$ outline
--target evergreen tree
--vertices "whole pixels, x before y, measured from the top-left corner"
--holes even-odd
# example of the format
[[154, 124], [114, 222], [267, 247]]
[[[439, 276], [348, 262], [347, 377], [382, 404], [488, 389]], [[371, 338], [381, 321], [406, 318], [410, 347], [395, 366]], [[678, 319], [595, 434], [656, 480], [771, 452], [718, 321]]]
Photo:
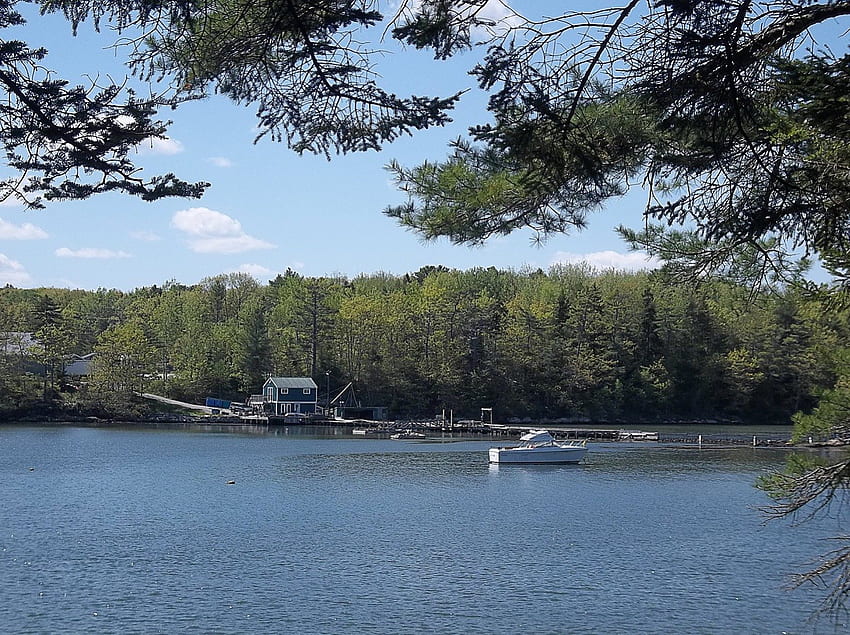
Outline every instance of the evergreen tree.
[[266, 324], [264, 306], [258, 301], [246, 305], [242, 310], [240, 338], [239, 338], [242, 378], [239, 388], [243, 393], [250, 394], [259, 392], [264, 382], [266, 374], [271, 370], [271, 348]]

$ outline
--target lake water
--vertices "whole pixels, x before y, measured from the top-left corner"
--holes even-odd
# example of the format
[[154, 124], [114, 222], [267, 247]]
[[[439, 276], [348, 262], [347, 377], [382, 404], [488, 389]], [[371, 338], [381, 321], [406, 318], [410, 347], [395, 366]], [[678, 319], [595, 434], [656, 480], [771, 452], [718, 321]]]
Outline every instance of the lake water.
[[822, 592], [815, 589], [784, 590], [790, 575], [833, 546], [820, 540], [842, 532], [832, 520], [792, 527], [786, 522], [765, 523], [757, 507], [769, 501], [752, 485], [758, 476], [782, 467], [787, 453], [773, 449], [681, 449], [652, 444], [592, 444], [584, 464], [573, 466], [488, 466], [486, 453], [491, 441], [417, 442], [352, 437], [337, 430], [327, 435], [203, 433], [175, 430], [7, 426], [0, 428], [0, 626], [3, 633], [774, 633], [845, 632], [847, 624], [809, 620]]

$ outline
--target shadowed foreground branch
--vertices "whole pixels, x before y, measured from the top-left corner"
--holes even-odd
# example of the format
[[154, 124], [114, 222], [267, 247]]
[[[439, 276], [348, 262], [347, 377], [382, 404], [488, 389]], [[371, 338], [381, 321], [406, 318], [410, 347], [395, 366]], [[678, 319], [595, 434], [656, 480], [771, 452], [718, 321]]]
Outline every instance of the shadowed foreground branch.
[[[830, 465], [814, 465], [808, 460], [792, 460], [786, 472], [772, 475], [761, 480], [759, 486], [777, 502], [761, 509], [769, 519], [791, 518], [796, 525], [830, 513], [840, 513], [846, 509], [850, 487], [850, 458]], [[811, 570], [793, 575], [790, 587], [797, 588], [810, 583], [829, 592], [821, 603], [821, 612], [832, 614], [845, 611], [850, 592], [850, 536], [839, 536], [831, 540], [844, 544], [822, 556]]]

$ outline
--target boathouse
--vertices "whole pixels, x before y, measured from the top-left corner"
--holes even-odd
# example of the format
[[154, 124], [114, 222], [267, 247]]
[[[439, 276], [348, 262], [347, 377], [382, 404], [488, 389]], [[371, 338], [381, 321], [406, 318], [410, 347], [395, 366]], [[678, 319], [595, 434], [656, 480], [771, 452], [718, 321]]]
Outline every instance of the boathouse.
[[263, 401], [267, 414], [281, 416], [290, 413], [296, 413], [311, 414], [316, 412], [318, 399], [318, 386], [311, 377], [269, 377], [263, 385]]

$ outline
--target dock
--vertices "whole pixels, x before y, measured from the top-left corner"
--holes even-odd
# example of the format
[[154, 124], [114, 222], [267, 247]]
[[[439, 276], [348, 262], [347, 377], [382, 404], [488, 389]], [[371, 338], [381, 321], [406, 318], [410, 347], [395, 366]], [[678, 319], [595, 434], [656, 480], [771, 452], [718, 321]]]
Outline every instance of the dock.
[[402, 432], [414, 432], [432, 436], [457, 434], [490, 437], [518, 438], [532, 430], [546, 430], [558, 440], [584, 440], [594, 442], [651, 442], [703, 448], [728, 446], [777, 447], [787, 447], [790, 443], [790, 434], [785, 432], [761, 432], [757, 434], [731, 431], [723, 433], [703, 433], [696, 426], [693, 432], [663, 432], [607, 427], [575, 427], [559, 424], [538, 423], [506, 424], [485, 423], [475, 420], [456, 420], [452, 422], [442, 419], [387, 421], [376, 421], [360, 419], [330, 419], [288, 422], [256, 415], [242, 418], [246, 424], [265, 424], [271, 427], [327, 426], [336, 427], [349, 427], [353, 436], [383, 437]]
[[449, 422], [439, 419], [383, 422], [364, 420], [336, 420], [312, 421], [308, 425], [352, 426], [352, 435], [361, 436], [387, 435], [403, 432], [414, 432], [426, 434], [472, 434], [496, 437], [519, 437], [533, 430], [545, 429], [558, 439], [567, 440], [612, 441], [658, 441], [660, 433], [634, 430], [568, 427], [539, 424], [535, 425], [493, 424], [470, 420], [464, 420]]

